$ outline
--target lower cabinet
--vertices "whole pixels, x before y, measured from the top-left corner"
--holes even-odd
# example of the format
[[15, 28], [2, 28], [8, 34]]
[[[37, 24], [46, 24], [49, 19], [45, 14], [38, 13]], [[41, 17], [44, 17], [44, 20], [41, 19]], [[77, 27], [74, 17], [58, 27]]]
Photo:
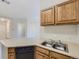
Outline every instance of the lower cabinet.
[[15, 59], [15, 53], [9, 53], [8, 55], [8, 59]]
[[50, 59], [75, 59], [77, 58], [68, 57], [70, 56], [65, 56], [65, 55], [54, 52], [50, 52]]
[[44, 49], [39, 47], [36, 47], [35, 50], [35, 59], [49, 59], [49, 50]]
[[68, 56], [55, 52], [49, 50], [39, 47], [21, 47], [17, 48], [8, 48], [8, 59], [77, 59], [69, 56]]
[[8, 59], [15, 59], [15, 55], [16, 57], [15, 52], [15, 48], [8, 48]]
[[46, 55], [40, 52], [36, 51], [35, 58], [36, 59], [49, 59], [49, 56]]

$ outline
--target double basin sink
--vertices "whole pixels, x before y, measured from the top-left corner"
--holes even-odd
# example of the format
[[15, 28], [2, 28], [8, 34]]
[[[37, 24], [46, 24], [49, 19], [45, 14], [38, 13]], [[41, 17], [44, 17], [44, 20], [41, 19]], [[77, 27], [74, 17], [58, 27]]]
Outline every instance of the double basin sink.
[[59, 42], [53, 41], [45, 41], [41, 44], [50, 48], [52, 47], [52, 48], [66, 52], [68, 52], [68, 45], [63, 43], [59, 40]]

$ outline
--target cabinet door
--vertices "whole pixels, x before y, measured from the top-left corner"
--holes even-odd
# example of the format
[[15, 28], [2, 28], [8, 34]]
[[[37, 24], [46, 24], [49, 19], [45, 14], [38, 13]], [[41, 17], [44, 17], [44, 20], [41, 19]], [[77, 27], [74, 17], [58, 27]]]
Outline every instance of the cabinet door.
[[44, 54], [39, 52], [40, 51], [36, 51], [35, 55], [35, 59], [49, 59], [49, 57], [48, 56]]
[[71, 23], [78, 22], [77, 19], [78, 21], [77, 17], [77, 13], [78, 5], [77, 6], [78, 3], [77, 2], [79, 1], [75, 0], [70, 0], [66, 2], [60, 4], [55, 7], [55, 18], [56, 24], [61, 23]]
[[56, 58], [51, 56], [50, 59], [56, 59]]
[[50, 9], [43, 10], [41, 13], [41, 25], [49, 25], [54, 24], [54, 8], [48, 8]]
[[45, 16], [46, 18], [45, 12], [41, 12], [41, 25], [45, 25], [45, 18], [46, 20]]
[[46, 12], [46, 17], [47, 19], [46, 20], [47, 24], [50, 24], [48, 25], [53, 24], [54, 24], [54, 8], [50, 8], [52, 9], [48, 9]]
[[8, 59], [15, 59], [15, 48], [8, 48]]
[[15, 53], [9, 53], [8, 55], [8, 59], [15, 59]]
[[65, 55], [53, 52], [51, 52], [50, 55], [50, 59], [75, 59], [77, 58], [68, 57], [70, 56], [65, 56]]

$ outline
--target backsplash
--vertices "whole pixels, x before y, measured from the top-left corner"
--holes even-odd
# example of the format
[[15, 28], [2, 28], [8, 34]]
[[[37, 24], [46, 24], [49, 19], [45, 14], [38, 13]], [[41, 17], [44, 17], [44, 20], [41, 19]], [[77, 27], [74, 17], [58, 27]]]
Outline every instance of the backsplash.
[[77, 35], [78, 33], [77, 41], [79, 44], [79, 25], [77, 25]]
[[[78, 39], [79, 31], [77, 31], [79, 28], [78, 29], [79, 26], [77, 25], [59, 25], [55, 26], [51, 26], [41, 27], [41, 36], [42, 38], [47, 40], [48, 39], [58, 40], [65, 41], [74, 42], [74, 43], [78, 42], [79, 44]], [[77, 34], [78, 34], [78, 35], [77, 36]]]

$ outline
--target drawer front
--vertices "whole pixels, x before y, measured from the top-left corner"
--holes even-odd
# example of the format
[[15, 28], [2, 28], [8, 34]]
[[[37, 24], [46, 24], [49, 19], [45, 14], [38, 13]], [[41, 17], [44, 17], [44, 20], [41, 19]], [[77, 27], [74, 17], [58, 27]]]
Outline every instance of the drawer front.
[[36, 50], [42, 53], [49, 55], [49, 50], [43, 49], [45, 48], [36, 47]]
[[11, 52], [9, 53], [14, 52], [15, 52], [15, 48], [8, 48], [8, 52]]

